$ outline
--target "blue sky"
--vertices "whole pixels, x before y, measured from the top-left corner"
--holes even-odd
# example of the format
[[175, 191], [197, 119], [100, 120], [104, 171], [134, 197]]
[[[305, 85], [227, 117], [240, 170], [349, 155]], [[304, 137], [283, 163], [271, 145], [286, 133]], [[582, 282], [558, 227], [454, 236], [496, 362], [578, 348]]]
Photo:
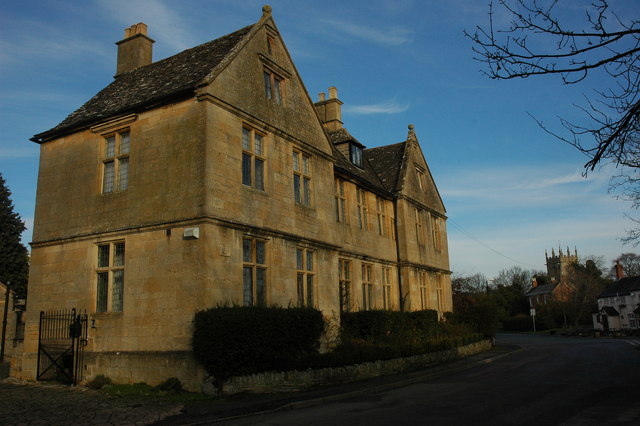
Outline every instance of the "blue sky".
[[[587, 180], [581, 175], [586, 158], [575, 149], [552, 138], [539, 128], [530, 115], [557, 129], [559, 116], [579, 120], [581, 116], [574, 104], [584, 104], [583, 96], [606, 84], [598, 75], [590, 82], [568, 87], [553, 77], [512, 81], [492, 81], [480, 73], [481, 64], [474, 60], [470, 42], [462, 32], [487, 23], [487, 1], [466, 0], [322, 1], [272, 0], [273, 16], [312, 99], [334, 85], [343, 104], [343, 125], [369, 148], [405, 140], [409, 123], [413, 124], [447, 209], [449, 246], [452, 271], [463, 274], [484, 273], [489, 279], [510, 266], [544, 270], [545, 249], [576, 247], [579, 255], [603, 256], [607, 262], [624, 252], [635, 251], [634, 246], [623, 246], [620, 239], [633, 224], [625, 217], [630, 205], [608, 194], [609, 179], [616, 171], [611, 165], [590, 174]], [[30, 136], [52, 128], [111, 81], [116, 67], [116, 42], [123, 38], [124, 28], [145, 21], [154, 44], [154, 61], [221, 36], [258, 20], [265, 1], [217, 0], [45, 0], [7, 0], [0, 5], [0, 170], [9, 186], [16, 209], [29, 227], [23, 238], [26, 243], [31, 239], [38, 165], [38, 145], [29, 141]], [[559, 12], [569, 19], [582, 18], [582, 0], [564, 0]], [[640, 3], [613, 0], [623, 16], [638, 16]]]

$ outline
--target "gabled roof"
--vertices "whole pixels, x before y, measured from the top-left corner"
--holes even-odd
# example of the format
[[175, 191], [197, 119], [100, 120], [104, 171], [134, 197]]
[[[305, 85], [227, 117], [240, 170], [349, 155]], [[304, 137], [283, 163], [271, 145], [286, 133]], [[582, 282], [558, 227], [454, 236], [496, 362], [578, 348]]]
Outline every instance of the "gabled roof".
[[548, 294], [552, 294], [557, 285], [557, 284], [550, 283], [550, 284], [539, 285], [535, 287], [533, 287], [528, 291], [527, 291], [525, 295], [528, 296], [534, 296]]
[[228, 57], [253, 28], [254, 24], [214, 40], [184, 51], [170, 57], [119, 75], [115, 80], [54, 128], [34, 136], [31, 140], [40, 143], [69, 132], [86, 127], [98, 121], [103, 121], [111, 117], [140, 111], [174, 101], [179, 98], [192, 96], [195, 90], [224, 59]]
[[627, 295], [635, 291], [640, 291], [640, 276], [633, 277], [624, 277], [616, 281], [604, 290], [597, 298], [614, 297], [622, 295]]
[[357, 144], [363, 146], [360, 142], [355, 139], [346, 129], [342, 128], [339, 130], [328, 132], [333, 148], [333, 152], [336, 162], [335, 167], [366, 184], [372, 189], [384, 192], [388, 192], [386, 187], [375, 172], [367, 157], [365, 149], [363, 160], [363, 168], [357, 167], [341, 152], [335, 146], [342, 143], [352, 142]]
[[364, 157], [367, 159], [373, 170], [377, 175], [384, 186], [388, 191], [393, 192], [398, 189], [398, 180], [400, 173], [405, 150], [406, 142], [402, 142], [395, 144], [374, 148], [364, 150]]
[[610, 306], [604, 306], [600, 311], [600, 313], [605, 314], [608, 316], [619, 316], [619, 312], [614, 308]]

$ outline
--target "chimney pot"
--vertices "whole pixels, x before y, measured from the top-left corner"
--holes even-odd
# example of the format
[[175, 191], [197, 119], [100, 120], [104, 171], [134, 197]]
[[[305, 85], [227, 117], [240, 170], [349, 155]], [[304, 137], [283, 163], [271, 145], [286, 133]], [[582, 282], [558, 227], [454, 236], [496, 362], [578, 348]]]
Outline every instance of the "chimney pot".
[[330, 86], [328, 90], [329, 92], [329, 99], [337, 99], [337, 88], [333, 86], [331, 88]]
[[320, 92], [318, 96], [319, 96], [319, 102], [325, 101], [326, 97], [325, 93], [324, 92]]

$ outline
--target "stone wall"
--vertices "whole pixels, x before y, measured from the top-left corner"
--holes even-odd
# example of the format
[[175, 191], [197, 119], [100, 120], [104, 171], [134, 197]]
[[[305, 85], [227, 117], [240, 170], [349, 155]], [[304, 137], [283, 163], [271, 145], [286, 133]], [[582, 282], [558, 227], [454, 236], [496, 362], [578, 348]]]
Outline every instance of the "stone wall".
[[[288, 392], [305, 390], [322, 385], [346, 383], [369, 378], [408, 371], [424, 368], [473, 355], [490, 349], [492, 345], [490, 339], [448, 350], [420, 355], [383, 361], [370, 362], [336, 368], [328, 368], [316, 370], [279, 372], [269, 372], [239, 377], [233, 377], [224, 384], [224, 394], [229, 395], [243, 392], [260, 393]], [[207, 393], [213, 393], [217, 391], [211, 384], [207, 383], [202, 390]]]

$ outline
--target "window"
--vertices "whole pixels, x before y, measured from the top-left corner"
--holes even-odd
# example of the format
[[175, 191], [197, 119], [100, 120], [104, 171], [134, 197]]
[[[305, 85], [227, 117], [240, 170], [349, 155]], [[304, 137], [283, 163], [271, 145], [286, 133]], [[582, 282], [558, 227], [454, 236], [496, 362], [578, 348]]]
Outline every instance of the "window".
[[416, 171], [418, 178], [419, 189], [424, 190], [426, 189], [426, 179], [424, 171], [420, 168], [416, 166]]
[[311, 191], [310, 186], [311, 179], [310, 174], [310, 157], [295, 149], [293, 152], [294, 194], [295, 202], [306, 206], [310, 206]]
[[416, 229], [416, 236], [418, 244], [423, 244], [423, 233], [422, 214], [421, 210], [417, 208], [414, 208], [415, 223]]
[[125, 258], [125, 242], [113, 242], [98, 245], [97, 260], [97, 267], [96, 312], [123, 312], [123, 307], [124, 274]]
[[340, 297], [340, 306], [341, 312], [349, 312], [351, 305], [351, 261], [343, 259], [339, 259], [339, 275]]
[[283, 99], [282, 95], [284, 83], [284, 79], [278, 76], [274, 73], [266, 69], [263, 74], [264, 78], [265, 90], [265, 95], [267, 99], [275, 101], [276, 104], [281, 105]]
[[[439, 316], [443, 315], [444, 310], [444, 306], [443, 283], [443, 278], [441, 274], [436, 274], [436, 290], [438, 310]], [[546, 299], [545, 302], [546, 304]]]
[[347, 223], [346, 212], [346, 201], [344, 185], [344, 181], [337, 178], [335, 181], [335, 189], [336, 211], [336, 218], [337, 222]]
[[363, 168], [363, 151], [362, 147], [359, 146], [352, 143], [350, 144], [349, 145], [349, 149], [350, 159], [352, 163], [353, 164], [360, 168]]
[[373, 309], [373, 300], [374, 302], [372, 272], [373, 266], [370, 264], [362, 264], [362, 277], [363, 299], [363, 310], [369, 310]]
[[392, 309], [391, 286], [391, 268], [387, 267], [382, 267], [382, 279], [383, 301], [383, 307], [386, 311]]
[[428, 309], [427, 288], [427, 281], [428, 277], [426, 271], [418, 271], [419, 279], [420, 301], [421, 310], [425, 310]]
[[267, 49], [269, 54], [272, 55], [275, 49], [275, 38], [270, 35], [268, 35], [267, 38]]
[[298, 304], [299, 307], [306, 306], [313, 307], [314, 305], [314, 253], [312, 250], [301, 248], [296, 249], [297, 288]]
[[130, 141], [130, 134], [127, 130], [109, 136], [105, 138], [104, 143], [103, 170], [102, 193], [111, 193], [115, 191], [125, 191], [128, 187]]
[[442, 242], [441, 237], [442, 231], [441, 229], [442, 219], [432, 214], [431, 215], [431, 223], [432, 239], [434, 248], [438, 251], [442, 250]]
[[385, 200], [381, 198], [376, 196], [376, 207], [377, 215], [378, 233], [382, 236], [386, 236], [388, 231], [387, 228], [387, 220], [386, 211]]
[[243, 241], [243, 306], [266, 306], [266, 276], [267, 272], [266, 261], [266, 242], [263, 240], [246, 237]]
[[265, 162], [263, 136], [253, 130], [243, 127], [242, 132], [242, 181], [243, 185], [250, 186], [263, 191], [264, 189], [264, 166]]
[[368, 209], [367, 204], [366, 191], [360, 188], [357, 188], [356, 196], [358, 219], [358, 225], [360, 229], [369, 229], [368, 220]]

